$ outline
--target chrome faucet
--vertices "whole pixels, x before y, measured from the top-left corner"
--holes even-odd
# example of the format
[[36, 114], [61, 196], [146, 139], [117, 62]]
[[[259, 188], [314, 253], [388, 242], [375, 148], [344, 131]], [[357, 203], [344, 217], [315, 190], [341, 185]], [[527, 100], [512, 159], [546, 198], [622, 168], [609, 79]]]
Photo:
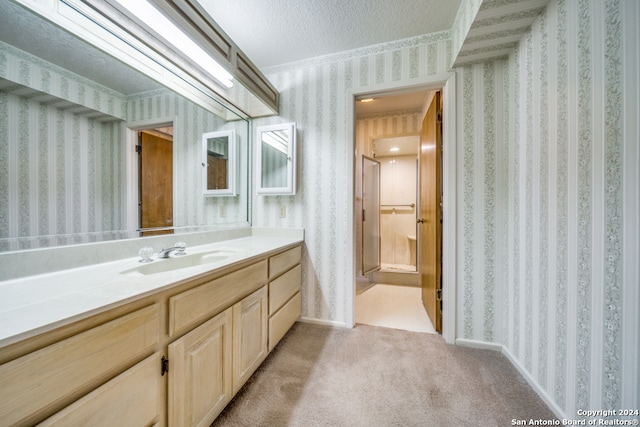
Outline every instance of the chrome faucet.
[[175, 253], [176, 256], [185, 255], [186, 244], [181, 242], [177, 242], [173, 247], [161, 249], [158, 253], [157, 256], [158, 259], [165, 258], [169, 258], [170, 253]]

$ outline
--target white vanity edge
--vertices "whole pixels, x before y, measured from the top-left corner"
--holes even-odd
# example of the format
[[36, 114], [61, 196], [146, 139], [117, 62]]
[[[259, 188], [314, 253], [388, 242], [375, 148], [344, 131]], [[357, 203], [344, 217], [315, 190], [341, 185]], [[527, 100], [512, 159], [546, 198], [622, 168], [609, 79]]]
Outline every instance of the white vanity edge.
[[48, 273], [123, 259], [137, 256], [139, 249], [145, 246], [151, 246], [156, 252], [163, 248], [171, 247], [178, 241], [183, 241], [187, 243], [187, 247], [251, 236], [253, 231], [247, 222], [223, 229], [192, 232], [183, 232], [174, 234], [85, 243], [70, 245], [4, 252], [0, 252], [0, 282], [21, 277]]
[[[230, 238], [196, 246], [187, 245], [187, 254], [220, 248], [237, 253], [226, 259], [218, 262], [190, 267], [153, 275], [132, 275], [119, 273], [140, 265], [136, 247], [130, 257], [41, 274], [0, 281], [0, 348], [104, 311], [133, 301], [228, 265], [304, 241], [304, 229], [283, 229], [249, 228]], [[123, 247], [129, 247], [129, 241], [122, 241]], [[77, 245], [76, 251], [90, 245]], [[157, 260], [153, 262], [166, 262], [171, 260]], [[173, 235], [170, 239], [175, 240], [177, 236]]]

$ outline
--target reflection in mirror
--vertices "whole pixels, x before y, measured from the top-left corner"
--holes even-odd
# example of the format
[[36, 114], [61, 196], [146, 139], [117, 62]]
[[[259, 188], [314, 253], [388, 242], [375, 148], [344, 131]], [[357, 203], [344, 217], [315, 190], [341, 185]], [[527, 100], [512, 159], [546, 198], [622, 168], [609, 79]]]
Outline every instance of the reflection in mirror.
[[205, 196], [236, 196], [236, 167], [237, 161], [236, 154], [235, 131], [212, 132], [204, 133], [202, 137], [203, 147], [203, 184]]
[[257, 194], [295, 194], [295, 147], [296, 143], [295, 122], [286, 124], [257, 127], [258, 150], [257, 179]]
[[[0, 0], [0, 57], [6, 66], [0, 67], [0, 112], [0, 153], [0, 251], [6, 251], [140, 237], [138, 214], [136, 132], [161, 123], [173, 125], [173, 229], [175, 233], [248, 225], [248, 157], [249, 123], [220, 103], [215, 108], [205, 108], [202, 102], [163, 87], [140, 72], [94, 48], [87, 43], [11, 1]], [[239, 161], [236, 192], [241, 197], [203, 198], [201, 190], [202, 176], [201, 135], [210, 131], [234, 131]]]

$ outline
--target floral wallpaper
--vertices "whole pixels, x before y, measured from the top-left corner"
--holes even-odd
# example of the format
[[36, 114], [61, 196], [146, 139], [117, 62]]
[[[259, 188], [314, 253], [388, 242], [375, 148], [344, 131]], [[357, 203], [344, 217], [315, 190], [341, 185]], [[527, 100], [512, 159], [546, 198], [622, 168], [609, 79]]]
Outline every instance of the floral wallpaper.
[[[370, 47], [262, 70], [281, 93], [280, 117], [255, 119], [253, 126], [296, 121], [298, 129], [298, 184], [300, 189], [295, 196], [254, 196], [252, 203], [252, 224], [256, 226], [305, 228], [306, 249], [303, 262], [303, 317], [336, 324], [345, 324], [351, 309], [354, 276], [353, 253], [354, 226], [349, 220], [353, 214], [353, 201], [347, 197], [349, 187], [354, 185], [354, 177], [349, 174], [354, 158], [352, 136], [347, 133], [346, 110], [353, 107], [347, 91], [392, 82], [414, 83], [427, 76], [445, 73], [451, 54], [451, 42], [449, 32], [442, 32]], [[409, 116], [377, 120], [378, 129], [370, 129], [371, 133], [389, 129], [413, 131], [422, 121], [413, 114]], [[286, 208], [286, 216], [281, 218], [278, 211], [283, 204]]]
[[620, 0], [553, 0], [506, 60], [468, 65], [455, 69], [458, 76], [458, 140], [462, 165], [458, 190], [461, 196], [460, 217], [458, 333], [459, 339], [503, 344], [504, 350], [556, 412], [577, 419], [577, 411], [586, 408], [618, 409], [638, 406], [638, 270], [626, 261], [638, 258], [638, 72], [638, 32], [636, 25], [640, 10], [636, 2]]
[[[639, 77], [638, 73], [640, 5], [633, 0], [552, 0], [506, 58], [456, 67], [457, 214], [456, 223], [456, 336], [460, 342], [501, 344], [505, 353], [559, 417], [578, 418], [578, 409], [637, 407], [639, 400], [639, 284], [638, 175]], [[351, 247], [357, 232], [348, 220], [354, 201], [345, 198], [355, 178], [345, 174], [353, 160], [352, 136], [347, 134], [346, 109], [352, 107], [346, 93], [351, 89], [388, 82], [411, 83], [415, 77], [445, 72], [463, 31], [456, 27], [452, 31], [453, 42], [445, 33], [318, 58], [264, 71], [282, 94], [281, 117], [261, 119], [256, 123], [297, 121], [299, 131], [300, 191], [293, 197], [253, 197], [253, 225], [304, 227], [307, 235], [303, 274], [303, 316], [309, 320], [342, 325], [348, 316], [354, 269]], [[461, 26], [469, 25], [481, 3], [468, 0], [458, 17]], [[280, 204], [288, 207], [285, 219], [278, 216]]]

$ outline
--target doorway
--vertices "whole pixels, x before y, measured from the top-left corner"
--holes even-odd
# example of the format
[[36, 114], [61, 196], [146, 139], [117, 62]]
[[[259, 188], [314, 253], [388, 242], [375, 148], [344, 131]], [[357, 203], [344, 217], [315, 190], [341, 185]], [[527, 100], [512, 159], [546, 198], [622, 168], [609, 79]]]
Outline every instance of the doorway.
[[174, 179], [173, 175], [174, 163], [174, 135], [175, 131], [174, 120], [169, 118], [158, 120], [148, 120], [137, 122], [130, 122], [124, 125], [127, 141], [127, 182], [129, 183], [127, 193], [127, 223], [130, 230], [134, 230], [137, 237], [167, 234], [174, 234]]
[[138, 199], [140, 236], [145, 236], [173, 234], [173, 139], [171, 126], [162, 128], [146, 129], [138, 131], [138, 144], [135, 149], [138, 154], [138, 180], [139, 188]]
[[[441, 263], [442, 239], [425, 246], [425, 240], [432, 236], [424, 231], [431, 229], [422, 225], [424, 212], [436, 210], [436, 201], [431, 199], [433, 191], [424, 192], [425, 182], [434, 183], [432, 189], [438, 188], [441, 193], [440, 178], [436, 179], [435, 170], [430, 166], [426, 170], [421, 164], [432, 164], [425, 159], [435, 159], [435, 152], [428, 146], [425, 152], [433, 151], [432, 155], [425, 157], [423, 122], [426, 123], [428, 106], [437, 104], [441, 108], [440, 96], [438, 90], [421, 90], [411, 93], [366, 95], [375, 100], [368, 103], [378, 102], [378, 109], [372, 114], [362, 114], [362, 99], [356, 99], [354, 123], [357, 156], [362, 159], [371, 156], [380, 162], [381, 188], [380, 205], [378, 211], [381, 227], [380, 232], [381, 262], [374, 271], [362, 269], [357, 270], [356, 285], [356, 322], [363, 323], [363, 316], [370, 317], [371, 311], [362, 305], [364, 299], [371, 299], [370, 294], [386, 292], [384, 307], [375, 309], [385, 316], [391, 316], [385, 308], [395, 305], [397, 312], [393, 317], [406, 317], [410, 311], [420, 315], [420, 322], [431, 325], [433, 331], [442, 332], [441, 309], [436, 314], [431, 307], [441, 303], [441, 292], [434, 289], [432, 277], [423, 272], [433, 270], [432, 263]], [[364, 211], [364, 182], [359, 182], [357, 169], [355, 180], [356, 193], [354, 217], [358, 223]], [[365, 242], [371, 239], [364, 227], [355, 226], [356, 239], [362, 248], [366, 248]], [[404, 308], [397, 302], [406, 298], [412, 291], [412, 300]], [[392, 109], [400, 105], [407, 105], [403, 98], [407, 98], [407, 102], [414, 102], [414, 108]], [[409, 148], [402, 152], [399, 146], [403, 139]], [[426, 201], [435, 205], [427, 209], [423, 206]], [[425, 263], [426, 258], [435, 256], [434, 262]], [[395, 319], [390, 319], [391, 327], [398, 327]], [[356, 250], [356, 259], [363, 256]], [[356, 158], [356, 168], [362, 160]], [[398, 293], [401, 289], [406, 295], [402, 296]], [[420, 307], [416, 311], [415, 303]], [[428, 173], [429, 179], [423, 177]]]

